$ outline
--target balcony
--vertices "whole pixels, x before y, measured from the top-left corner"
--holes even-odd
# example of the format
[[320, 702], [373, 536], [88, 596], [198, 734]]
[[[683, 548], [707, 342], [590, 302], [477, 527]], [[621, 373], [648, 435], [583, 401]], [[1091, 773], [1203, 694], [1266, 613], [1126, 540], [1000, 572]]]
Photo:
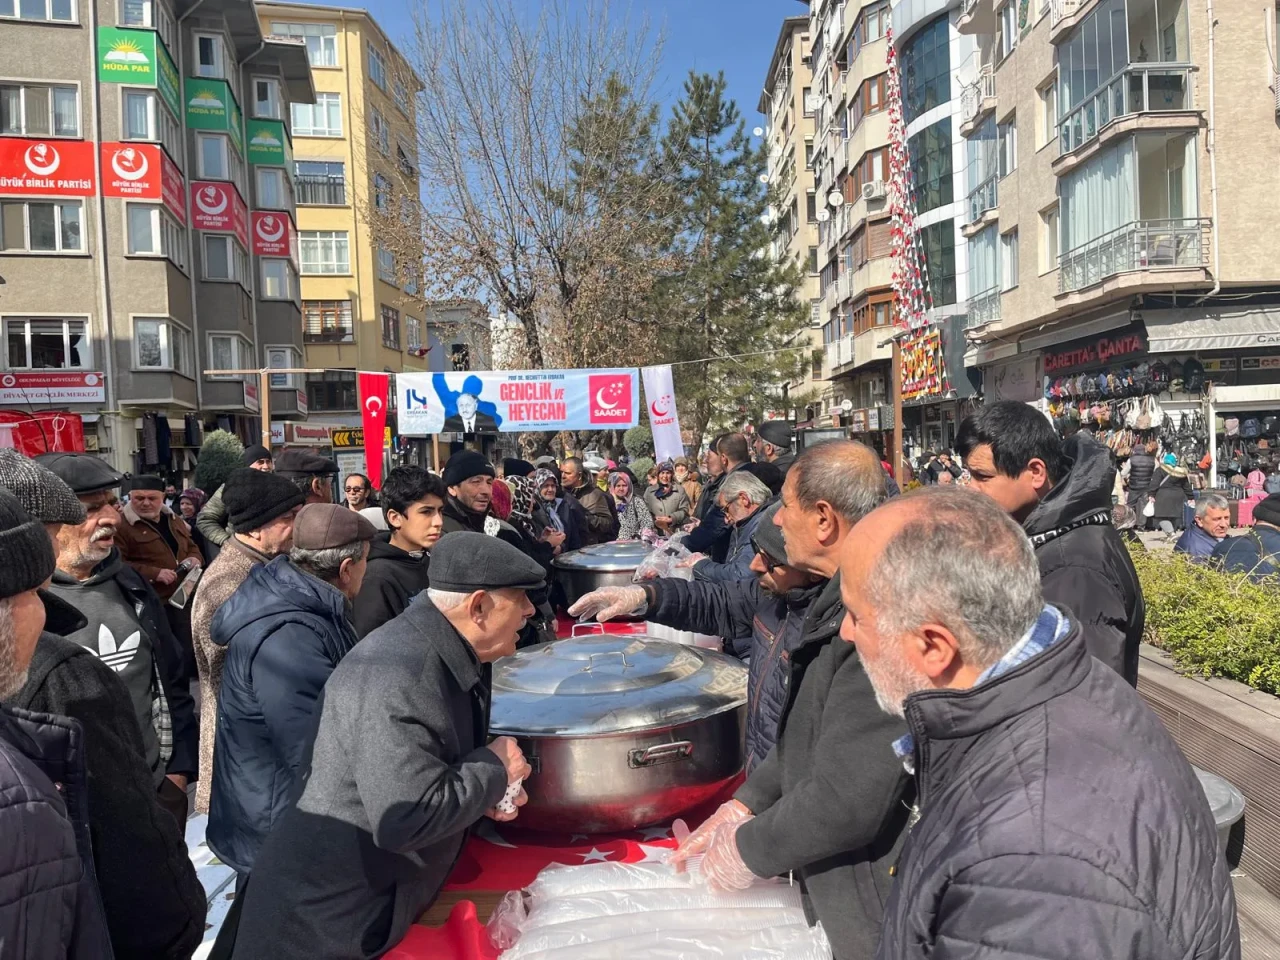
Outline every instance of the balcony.
[[308, 323], [304, 323], [303, 343], [320, 344], [331, 344], [354, 343], [354, 330], [350, 326], [342, 327], [322, 327], [318, 324]]
[[1145, 114], [1189, 112], [1194, 110], [1191, 81], [1191, 66], [1185, 64], [1143, 63], [1131, 64], [1065, 115], [1060, 123], [1059, 152], [1061, 157], [1080, 149], [1099, 136], [1107, 126], [1124, 117]]
[[1210, 221], [1207, 217], [1133, 221], [1061, 255], [1059, 259], [1059, 294], [1065, 294], [1091, 286], [1115, 275], [1138, 271], [1170, 269], [1202, 269], [1208, 266]]
[[1050, 0], [1050, 42], [1056, 42], [1059, 25], [1063, 26], [1064, 30], [1074, 26], [1076, 15], [1081, 12], [1090, 0]]
[[830, 373], [834, 373], [838, 368], [854, 362], [855, 354], [854, 337], [852, 333], [848, 333], [826, 344], [825, 349], [826, 370]]
[[982, 326], [998, 321], [1001, 316], [1001, 302], [1000, 291], [998, 287], [993, 287], [970, 298], [967, 302], [967, 327], [974, 327]]
[[956, 31], [963, 35], [990, 35], [995, 32], [997, 25], [995, 14], [995, 5], [993, 0], [963, 0], [960, 15], [956, 22]]
[[990, 64], [984, 64], [980, 69], [976, 80], [964, 86], [961, 95], [961, 119], [960, 132], [961, 136], [968, 136], [983, 120], [988, 113], [994, 111], [997, 103], [994, 75], [994, 67]]
[[837, 302], [843, 302], [851, 297], [851, 273], [847, 270], [837, 279]]
[[971, 191], [968, 197], [968, 217], [967, 224], [974, 226], [975, 230], [986, 226], [989, 219], [985, 216], [998, 208], [998, 174], [992, 174]]
[[296, 205], [346, 206], [345, 178], [319, 175], [298, 175], [295, 179]]

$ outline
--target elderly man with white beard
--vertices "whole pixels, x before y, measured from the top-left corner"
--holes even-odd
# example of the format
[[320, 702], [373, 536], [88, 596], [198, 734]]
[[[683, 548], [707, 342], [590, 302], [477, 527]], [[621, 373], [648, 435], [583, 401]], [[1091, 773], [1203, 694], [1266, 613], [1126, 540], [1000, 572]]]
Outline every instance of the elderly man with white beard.
[[917, 781], [917, 805], [886, 910], [877, 956], [883, 960], [995, 960], [1009, 957], [1234, 960], [1241, 955], [1234, 899], [1225, 858], [1219, 855], [1214, 821], [1197, 778], [1160, 721], [1118, 674], [1090, 656], [1075, 613], [1044, 603], [1036, 554], [1022, 529], [992, 500], [966, 489], [931, 487], [889, 502], [861, 519], [848, 539], [841, 562], [842, 596], [846, 611], [840, 637], [855, 645], [883, 710], [907, 721], [908, 731], [893, 747]]

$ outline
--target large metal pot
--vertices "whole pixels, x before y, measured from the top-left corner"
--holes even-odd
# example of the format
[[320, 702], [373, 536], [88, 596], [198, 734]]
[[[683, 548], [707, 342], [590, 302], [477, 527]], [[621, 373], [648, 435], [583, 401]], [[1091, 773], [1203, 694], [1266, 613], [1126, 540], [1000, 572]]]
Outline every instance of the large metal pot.
[[495, 664], [490, 733], [516, 737], [534, 771], [526, 783], [529, 801], [521, 810], [518, 825], [535, 829], [585, 833], [624, 831], [667, 821], [715, 797], [742, 769], [748, 669], [735, 659], [716, 652], [641, 636], [590, 635], [525, 648]]
[[555, 577], [564, 590], [567, 605], [571, 606], [579, 598], [589, 592], [603, 587], [631, 585], [634, 572], [654, 549], [642, 541], [617, 541], [589, 546], [562, 554], [554, 559]]

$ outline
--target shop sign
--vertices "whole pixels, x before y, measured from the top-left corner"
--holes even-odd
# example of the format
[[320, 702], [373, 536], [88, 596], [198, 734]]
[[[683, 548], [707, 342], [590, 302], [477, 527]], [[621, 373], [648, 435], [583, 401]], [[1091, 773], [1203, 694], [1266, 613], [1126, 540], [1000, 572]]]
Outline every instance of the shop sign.
[[1206, 359], [1201, 362], [1203, 368], [1206, 373], [1218, 373], [1235, 371], [1237, 368], [1237, 361], [1233, 358], [1219, 358], [1215, 359]]
[[[1280, 356], [1274, 354], [1273, 356], [1253, 357], [1246, 357], [1241, 360], [1241, 370], [1280, 370]], [[1206, 361], [1205, 367], [1207, 371], [1209, 369]]]
[[1028, 355], [994, 366], [984, 373], [984, 380], [986, 399], [990, 402], [1006, 400], [1024, 402], [1030, 402], [1038, 399], [1042, 391], [1037, 365], [1040, 357], [1033, 355]]
[[856, 433], [862, 433], [867, 431], [868, 413], [867, 409], [857, 409], [851, 412], [851, 428]]
[[[331, 432], [330, 441], [333, 448], [364, 448], [364, 432], [362, 428], [333, 428]], [[391, 449], [391, 427], [384, 427], [384, 448]]]
[[[302, 390], [296, 390], [296, 409], [300, 415], [307, 415], [309, 411], [309, 405], [306, 392]], [[324, 434], [325, 439], [328, 439], [327, 429]]]
[[877, 409], [878, 415], [879, 429], [884, 430], [893, 430], [895, 425], [894, 410], [892, 406], [881, 406]]
[[296, 245], [296, 232], [289, 214], [276, 211], [252, 211], [251, 218], [253, 253], [258, 256], [275, 257], [290, 257]]
[[[291, 424], [295, 439], [299, 442], [309, 442], [324, 445], [330, 444], [330, 430], [329, 426], [298, 423]], [[305, 393], [300, 399], [305, 401]], [[299, 409], [305, 409], [305, 403]]]
[[880, 421], [880, 410], [876, 407], [866, 409], [866, 414], [867, 430], [871, 432], [875, 432], [882, 429]]
[[260, 410], [259, 395], [259, 388], [257, 383], [246, 381], [243, 383], [244, 389], [244, 401], [243, 406], [250, 412], [257, 412]]
[[946, 394], [950, 389], [943, 352], [941, 330], [935, 327], [922, 333], [904, 340], [900, 349], [901, 395], [904, 400], [914, 400]]
[[61, 403], [106, 403], [105, 376], [100, 372], [61, 372], [6, 372], [0, 375], [0, 404]]
[[204, 231], [235, 234], [245, 247], [249, 247], [247, 207], [233, 184], [220, 181], [193, 181], [190, 186], [193, 228]]
[[271, 440], [272, 446], [280, 446], [286, 444], [286, 431], [284, 422], [272, 422], [270, 429]]
[[248, 119], [244, 122], [247, 141], [247, 160], [252, 165], [286, 166], [287, 134], [283, 121], [274, 120]]
[[1148, 343], [1145, 329], [1141, 323], [1134, 323], [1122, 329], [1091, 337], [1081, 339], [1046, 350], [1043, 359], [1044, 376], [1055, 376], [1118, 364], [1144, 357], [1148, 351]]
[[159, 145], [141, 143], [108, 142], [101, 144], [101, 165], [103, 173], [102, 196], [138, 200], [162, 200], [173, 215], [182, 223], [186, 222], [183, 200], [183, 179], [180, 171]]
[[191, 129], [225, 132], [229, 133], [238, 153], [244, 156], [243, 123], [240, 109], [228, 83], [224, 80], [207, 78], [189, 77], [187, 83], [188, 96], [185, 114], [187, 127]]
[[95, 192], [94, 155], [95, 146], [92, 141], [60, 140], [42, 140], [5, 137], [0, 139], [0, 194], [14, 195], [65, 196], [92, 196]]

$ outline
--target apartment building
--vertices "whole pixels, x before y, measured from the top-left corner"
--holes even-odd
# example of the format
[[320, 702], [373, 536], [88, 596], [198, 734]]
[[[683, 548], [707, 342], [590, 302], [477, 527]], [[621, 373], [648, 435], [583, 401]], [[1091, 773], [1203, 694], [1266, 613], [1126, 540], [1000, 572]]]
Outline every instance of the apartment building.
[[[170, 471], [176, 480], [192, 466], [202, 430], [222, 426], [253, 440], [259, 435], [258, 378], [209, 376], [204, 370], [285, 365], [302, 352], [295, 249], [291, 245], [292, 203], [288, 107], [314, 97], [304, 45], [264, 35], [250, 7], [230, 0], [51, 0], [0, 4], [0, 322], [4, 328], [4, 353], [0, 367], [0, 420], [10, 423], [8, 441], [30, 440], [29, 423], [40, 421], [39, 438], [100, 452], [121, 469]], [[283, 418], [306, 418], [306, 400], [286, 384], [272, 384], [272, 409]]]
[[294, 158], [300, 252], [305, 366], [325, 371], [306, 376], [305, 389], [314, 421], [352, 428], [360, 424], [356, 392], [356, 370], [400, 372], [426, 370], [430, 344], [426, 326], [426, 305], [419, 297], [423, 257], [406, 242], [406, 231], [381, 228], [400, 209], [411, 217], [419, 196], [416, 156], [415, 97], [422, 84], [374, 19], [365, 10], [312, 4], [269, 2], [256, 5], [263, 31], [271, 35], [297, 38], [306, 44], [316, 90], [315, 102], [293, 108]]
[[[1271, 250], [1280, 211], [1273, 158], [1280, 154], [1280, 81], [1277, 77], [1275, 7], [1267, 16], [1237, 0], [1115, 0], [1032, 0], [1028, 4], [967, 0], [959, 7], [938, 2], [934, 13], [975, 44], [968, 61], [951, 66], [963, 85], [960, 127], [967, 168], [963, 232], [968, 250], [968, 363], [982, 371], [985, 395], [1043, 402], [1063, 377], [1102, 377], [1142, 361], [1162, 362], [1177, 372], [1193, 360], [1214, 384], [1208, 429], [1215, 431], [1214, 410], [1246, 423], [1280, 409], [1280, 266]], [[1176, 379], [1164, 409], [1173, 415], [1207, 409], [1199, 391], [1182, 394]]]

